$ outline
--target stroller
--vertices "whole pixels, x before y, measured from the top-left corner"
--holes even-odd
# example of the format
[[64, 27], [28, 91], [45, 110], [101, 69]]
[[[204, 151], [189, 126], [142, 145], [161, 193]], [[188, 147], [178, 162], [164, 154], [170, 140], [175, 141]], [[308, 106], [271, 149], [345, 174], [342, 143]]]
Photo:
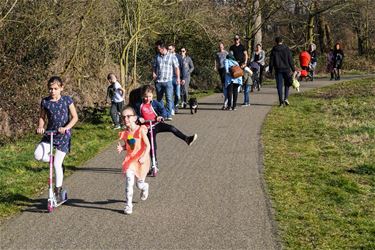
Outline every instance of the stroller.
[[253, 92], [255, 87], [259, 92], [261, 87], [260, 82], [260, 68], [259, 64], [255, 62], [251, 62], [249, 65], [249, 67], [253, 73], [252, 77], [253, 85], [251, 87], [251, 92]]

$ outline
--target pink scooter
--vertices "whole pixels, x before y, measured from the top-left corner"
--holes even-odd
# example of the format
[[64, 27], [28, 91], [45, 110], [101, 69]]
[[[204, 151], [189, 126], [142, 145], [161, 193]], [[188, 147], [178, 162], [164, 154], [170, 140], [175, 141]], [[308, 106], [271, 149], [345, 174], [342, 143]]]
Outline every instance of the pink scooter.
[[54, 208], [55, 208], [61, 205], [67, 201], [67, 191], [62, 189], [61, 194], [63, 198], [63, 200], [62, 201], [58, 203], [53, 189], [53, 163], [54, 159], [53, 152], [53, 136], [58, 133], [57, 132], [56, 130], [46, 130], [45, 134], [50, 136], [50, 145], [49, 164], [49, 188], [48, 203], [47, 208], [49, 213], [53, 212]]
[[151, 143], [152, 161], [150, 171], [152, 177], [156, 177], [158, 173], [158, 170], [155, 157], [154, 141], [153, 134], [153, 124], [151, 124], [155, 121], [151, 120], [145, 120], [145, 123], [149, 123], [150, 126], [149, 126], [151, 142], [149, 143]]

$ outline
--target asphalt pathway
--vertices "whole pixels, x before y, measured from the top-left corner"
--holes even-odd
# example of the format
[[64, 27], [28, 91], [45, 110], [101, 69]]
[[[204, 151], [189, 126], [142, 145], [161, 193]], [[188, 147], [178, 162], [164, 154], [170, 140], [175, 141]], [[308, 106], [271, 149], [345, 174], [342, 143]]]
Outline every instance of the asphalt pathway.
[[[251, 107], [238, 107], [238, 111], [222, 111], [222, 95], [218, 94], [200, 99], [198, 114], [191, 115], [189, 110], [181, 110], [171, 123], [187, 134], [198, 133], [198, 139], [191, 147], [168, 132], [157, 136], [159, 161], [161, 171], [158, 177], [146, 179], [150, 184], [150, 194], [147, 201], [141, 201], [139, 197], [140, 192], [135, 187], [133, 214], [128, 216], [123, 213], [124, 203], [124, 179], [121, 173], [121, 163], [124, 155], [118, 156], [115, 143], [82, 166], [64, 182], [69, 191], [69, 201], [50, 214], [46, 213], [46, 193], [36, 200], [19, 215], [2, 224], [0, 230], [0, 249], [186, 249], [280, 249], [275, 223], [272, 218], [272, 210], [265, 191], [263, 179], [262, 148], [260, 141], [261, 126], [269, 110], [277, 104], [277, 94], [274, 86], [265, 86], [262, 90], [251, 94]], [[329, 84], [333, 82], [317, 80], [313, 82], [302, 83], [302, 90]], [[240, 94], [238, 103], [242, 103], [243, 94]]]

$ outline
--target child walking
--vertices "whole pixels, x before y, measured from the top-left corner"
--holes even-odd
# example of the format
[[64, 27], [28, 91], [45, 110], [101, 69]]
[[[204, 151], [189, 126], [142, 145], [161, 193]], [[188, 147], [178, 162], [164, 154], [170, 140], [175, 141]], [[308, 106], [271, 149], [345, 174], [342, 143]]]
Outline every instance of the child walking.
[[[136, 112], [139, 117], [139, 121], [142, 125], [144, 122], [147, 127], [151, 126], [149, 123], [145, 123], [145, 121], [155, 121], [152, 123], [153, 129], [154, 147], [155, 161], [157, 166], [157, 160], [156, 153], [157, 149], [156, 138], [156, 134], [164, 132], [170, 132], [188, 144], [189, 146], [192, 145], [197, 138], [197, 134], [190, 136], [186, 135], [172, 125], [162, 122], [168, 117], [168, 113], [164, 107], [163, 103], [153, 100], [153, 96], [154, 88], [150, 85], [145, 85], [142, 90], [143, 102], [140, 104], [136, 105]], [[150, 141], [150, 130], [147, 134]]]
[[107, 79], [110, 84], [107, 89], [106, 100], [105, 98], [105, 103], [107, 103], [107, 99], [109, 98], [111, 99], [111, 103], [110, 114], [114, 125], [114, 129], [121, 129], [120, 113], [124, 105], [125, 95], [125, 91], [122, 87], [113, 73], [109, 73], [111, 74], [108, 74]]
[[[66, 155], [70, 150], [71, 135], [70, 130], [78, 121], [78, 116], [72, 98], [69, 96], [61, 96], [64, 86], [62, 79], [57, 76], [53, 76], [48, 81], [48, 85], [49, 96], [42, 99], [40, 109], [40, 113], [36, 132], [39, 134], [44, 134], [46, 121], [47, 121], [47, 130], [54, 130], [58, 132], [53, 139], [53, 145], [56, 149], [54, 157], [55, 183], [55, 193], [57, 204], [64, 200], [61, 194], [63, 181], [63, 166], [62, 168], [63, 161]], [[41, 141], [37, 146], [34, 153], [34, 159], [45, 162], [49, 162], [50, 144], [50, 136], [44, 135]]]
[[144, 125], [140, 126], [136, 124], [137, 116], [133, 108], [129, 106], [126, 106], [121, 113], [125, 127], [124, 131], [120, 133], [120, 140], [122, 140], [126, 143], [123, 146], [119, 141], [117, 148], [118, 154], [125, 150], [127, 151], [125, 159], [122, 164], [123, 172], [126, 177], [126, 186], [125, 190], [126, 196], [126, 205], [124, 211], [125, 214], [131, 214], [133, 207], [132, 201], [133, 197], [133, 188], [136, 177], [136, 185], [141, 191], [141, 200], [145, 200], [148, 198], [149, 184], [145, 182], [145, 179], [150, 167], [150, 144], [147, 135], [147, 129]]

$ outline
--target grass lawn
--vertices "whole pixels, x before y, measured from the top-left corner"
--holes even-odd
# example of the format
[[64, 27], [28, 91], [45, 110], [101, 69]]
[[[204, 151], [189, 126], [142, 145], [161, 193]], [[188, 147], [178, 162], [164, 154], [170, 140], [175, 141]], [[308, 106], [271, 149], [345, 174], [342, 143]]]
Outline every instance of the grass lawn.
[[294, 95], [289, 98], [292, 105], [285, 108], [274, 108], [267, 117], [262, 133], [262, 139], [265, 146], [264, 150], [265, 177], [272, 202], [275, 210], [278, 227], [283, 246], [288, 249], [375, 249], [375, 79], [368, 79], [346, 82], [304, 93]]
[[[48, 188], [49, 165], [46, 163], [35, 161], [33, 156], [36, 144], [40, 141], [41, 135], [30, 134], [15, 143], [10, 144], [0, 147], [0, 222], [6, 218], [21, 211], [22, 207], [32, 204], [34, 198], [39, 195]], [[101, 114], [98, 116], [93, 115], [93, 108], [87, 114], [87, 118], [76, 125], [72, 131], [72, 145], [71, 152], [65, 157], [64, 164], [66, 168], [65, 177], [71, 174], [83, 163], [94, 156], [99, 152], [112, 143], [118, 138], [118, 130], [113, 130], [111, 126], [111, 120], [108, 114]], [[196, 90], [189, 96], [200, 98], [212, 94], [214, 90], [202, 91]]]

